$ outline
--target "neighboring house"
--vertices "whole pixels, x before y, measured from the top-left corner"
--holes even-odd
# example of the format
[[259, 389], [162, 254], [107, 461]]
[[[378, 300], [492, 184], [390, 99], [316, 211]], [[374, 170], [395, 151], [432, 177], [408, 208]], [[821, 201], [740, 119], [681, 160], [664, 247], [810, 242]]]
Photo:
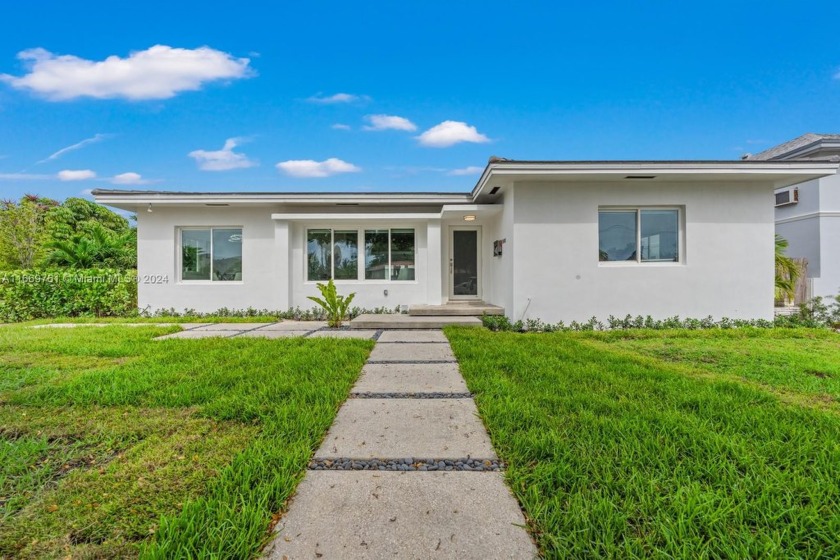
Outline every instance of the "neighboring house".
[[315, 284], [333, 277], [341, 293], [357, 292], [354, 304], [368, 308], [442, 304], [449, 301], [480, 300], [500, 306], [511, 319], [534, 318], [555, 322], [630, 315], [769, 319], [773, 317], [774, 275], [774, 190], [836, 173], [837, 163], [802, 161], [708, 161], [612, 162], [515, 161], [492, 158], [471, 193], [325, 193], [243, 192], [212, 193], [94, 190], [96, 201], [138, 214], [139, 302], [140, 308], [213, 311], [223, 307], [282, 310], [313, 305], [306, 297], [317, 293]]
[[[776, 190], [776, 209], [775, 214], [776, 232], [790, 242], [786, 254], [795, 258], [807, 259], [807, 273], [811, 296], [833, 296], [840, 293], [840, 174], [816, 178]], [[840, 134], [817, 134], [809, 133], [757, 154], [744, 156], [746, 161], [778, 161], [803, 160], [840, 162]]]

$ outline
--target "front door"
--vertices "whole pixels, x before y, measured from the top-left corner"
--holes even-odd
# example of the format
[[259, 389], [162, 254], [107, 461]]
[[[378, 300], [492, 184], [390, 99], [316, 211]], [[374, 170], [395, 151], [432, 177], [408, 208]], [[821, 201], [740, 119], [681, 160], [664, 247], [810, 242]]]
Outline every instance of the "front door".
[[480, 234], [478, 228], [460, 228], [452, 228], [450, 236], [450, 264], [449, 268], [450, 284], [450, 299], [480, 299], [480, 264], [479, 260]]

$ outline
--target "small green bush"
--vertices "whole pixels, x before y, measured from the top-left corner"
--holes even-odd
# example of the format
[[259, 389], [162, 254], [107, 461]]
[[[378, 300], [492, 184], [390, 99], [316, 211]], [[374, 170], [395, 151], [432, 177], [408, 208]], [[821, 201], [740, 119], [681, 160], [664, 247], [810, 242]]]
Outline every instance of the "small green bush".
[[321, 283], [315, 284], [321, 293], [322, 297], [308, 296], [308, 299], [316, 303], [323, 308], [326, 313], [327, 320], [330, 327], [340, 327], [350, 307], [350, 305], [355, 296], [355, 292], [345, 296], [339, 295], [332, 279], [326, 284]]
[[649, 315], [645, 317], [628, 315], [623, 318], [618, 318], [611, 315], [603, 322], [594, 317], [585, 322], [572, 321], [568, 326], [562, 321], [556, 324], [546, 323], [538, 319], [521, 320], [513, 322], [505, 316], [482, 316], [482, 321], [485, 327], [492, 331], [533, 332], [624, 330], [635, 329], [686, 329], [690, 330], [709, 329], [726, 329], [747, 327], [762, 328], [778, 327], [783, 328], [840, 328], [840, 295], [833, 298], [825, 298], [817, 297], [800, 306], [799, 312], [791, 315], [776, 316], [773, 321], [759, 319], [751, 320], [723, 318], [716, 320], [710, 316], [703, 319], [672, 317], [664, 319], [654, 319]]
[[123, 271], [112, 269], [76, 269], [72, 270], [26, 270], [0, 271], [0, 322], [15, 322], [41, 318], [65, 316], [123, 316], [137, 312], [137, 271]]

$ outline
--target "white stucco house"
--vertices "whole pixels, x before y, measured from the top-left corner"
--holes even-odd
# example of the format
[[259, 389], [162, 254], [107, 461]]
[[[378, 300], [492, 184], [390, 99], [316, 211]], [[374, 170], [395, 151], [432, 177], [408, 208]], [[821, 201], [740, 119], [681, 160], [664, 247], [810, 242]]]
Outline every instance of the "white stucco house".
[[[776, 189], [775, 231], [789, 242], [787, 254], [793, 257], [806, 259], [809, 291], [812, 296], [830, 297], [840, 293], [840, 175], [834, 175], [815, 178], [790, 186]], [[840, 162], [840, 134], [820, 134], [808, 133], [757, 154], [745, 156], [747, 161], [768, 161], [815, 160]]]
[[479, 300], [502, 307], [511, 319], [536, 318], [553, 322], [630, 315], [770, 319], [773, 315], [774, 192], [836, 173], [839, 164], [819, 161], [646, 161], [626, 162], [516, 161], [492, 158], [470, 193], [392, 192], [388, 193], [202, 192], [95, 190], [97, 202], [137, 213], [140, 308], [213, 311], [223, 307], [281, 310], [312, 307], [306, 296], [317, 294], [315, 284], [333, 277], [342, 293], [357, 292], [355, 303], [362, 307], [440, 305], [447, 302]]

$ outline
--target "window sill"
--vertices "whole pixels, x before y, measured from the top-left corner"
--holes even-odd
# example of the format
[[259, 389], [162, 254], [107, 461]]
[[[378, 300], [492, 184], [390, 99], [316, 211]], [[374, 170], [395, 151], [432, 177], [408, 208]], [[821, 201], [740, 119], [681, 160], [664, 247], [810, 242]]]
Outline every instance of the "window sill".
[[630, 267], [647, 268], [670, 267], [680, 267], [685, 266], [685, 262], [661, 261], [640, 262], [636, 261], [598, 261], [598, 267], [609, 268], [621, 268]]
[[[332, 280], [336, 286], [345, 285], [369, 285], [373, 286], [380, 285], [415, 285], [420, 283], [416, 280], [347, 280], [341, 279], [343, 280]], [[305, 280], [304, 284], [313, 286], [319, 283], [326, 283], [330, 280], [316, 281], [311, 281]]]
[[218, 281], [196, 280], [181, 280], [175, 283], [178, 285], [204, 285], [208, 286], [231, 285], [243, 285], [245, 281]]

